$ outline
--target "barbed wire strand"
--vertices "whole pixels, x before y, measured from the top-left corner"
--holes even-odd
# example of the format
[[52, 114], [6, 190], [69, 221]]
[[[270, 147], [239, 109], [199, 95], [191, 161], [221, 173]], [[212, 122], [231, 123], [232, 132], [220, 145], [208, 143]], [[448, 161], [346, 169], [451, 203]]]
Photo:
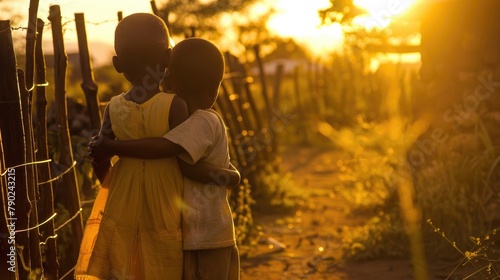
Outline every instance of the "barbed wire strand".
[[38, 186], [49, 183], [55, 181], [59, 179], [67, 173], [73, 168], [76, 166], [77, 161], [73, 161], [73, 164], [67, 168], [64, 172], [53, 178], [43, 182], [41, 182], [37, 184]]
[[45, 221], [41, 223], [36, 225], [36, 226], [30, 228], [18, 230], [15, 231], [15, 233], [18, 233], [32, 230], [37, 228], [43, 225], [53, 219], [58, 214], [56, 213], [55, 213]]
[[[96, 26], [97, 26], [108, 23], [114, 22], [118, 22], [118, 19], [106, 19], [108, 20], [98, 21], [85, 21], [86, 24], [90, 24]], [[24, 31], [28, 30], [28, 27], [24, 26], [19, 26], [15, 27], [12, 27], [1, 30], [0, 29], [0, 33], [6, 32], [10, 30], [13, 31], [20, 31], [18, 30]], [[64, 26], [77, 20], [66, 17], [62, 17], [63, 19], [67, 19], [60, 26]], [[51, 22], [47, 22], [44, 26], [45, 27], [51, 25]]]
[[[99, 21], [89, 21], [85, 20], [84, 22], [87, 24], [90, 24], [98, 26], [99, 25], [108, 23], [113, 22], [118, 22], [118, 19], [116, 18], [112, 19], [110, 19]], [[68, 20], [64, 23], [66, 24], [72, 22], [76, 22], [76, 20], [71, 18], [66, 17], [62, 17]], [[81, 22], [80, 20], [79, 22]]]
[[[16, 27], [12, 27], [1, 30], [0, 29], [0, 33], [6, 32], [10, 30], [11, 31], [16, 31], [20, 30], [23, 31], [28, 30], [28, 27], [23, 26], [20, 26]], [[48, 26], [49, 24], [50, 26], [50, 22], [48, 22], [44, 24], [44, 27]]]
[[82, 212], [82, 208], [79, 208], [79, 209], [71, 218], [66, 221], [61, 225], [54, 230], [55, 232], [62, 228], [63, 227], [74, 219]]
[[27, 163], [25, 163], [18, 165], [6, 168], [2, 173], [0, 177], [2, 177], [7, 174], [8, 170], [20, 167], [31, 165], [38, 164], [51, 162], [51, 159], [47, 159], [49, 160], [37, 161], [35, 161]]
[[35, 86], [40, 87], [45, 87], [49, 86], [49, 82], [44, 82], [46, 83], [36, 83]]
[[39, 245], [47, 245], [45, 244], [49, 241], [48, 240], [52, 238], [52, 239], [56, 239], [58, 236], [56, 233], [55, 235], [49, 236], [45, 239], [45, 241], [39, 243]]
[[75, 270], [77, 265], [76, 265], [65, 274], [61, 277], [60, 276], [59, 280], [63, 279]]
[[95, 201], [95, 199], [91, 199], [93, 200], [85, 200], [80, 202], [81, 206], [83, 206], [87, 204], [93, 204]]

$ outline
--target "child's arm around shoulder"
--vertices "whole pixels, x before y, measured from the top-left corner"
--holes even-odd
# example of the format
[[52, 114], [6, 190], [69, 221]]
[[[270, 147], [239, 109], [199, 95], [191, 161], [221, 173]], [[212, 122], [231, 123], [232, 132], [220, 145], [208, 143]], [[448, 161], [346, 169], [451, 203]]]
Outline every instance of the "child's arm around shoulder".
[[[114, 141], [114, 137], [105, 137], [108, 135], [100, 135], [100, 138], [93, 141], [94, 145], [93, 152], [97, 157], [110, 157], [114, 155], [136, 158], [147, 159], [156, 159], [174, 156], [186, 150], [183, 147], [163, 137], [149, 138], [126, 141]], [[191, 179], [203, 183], [210, 183], [222, 186], [233, 187], [239, 184], [240, 179], [240, 175], [236, 168], [228, 169], [221, 167], [216, 167], [200, 161], [193, 165], [191, 165], [179, 159], [179, 167], [182, 174]], [[188, 112], [186, 102], [179, 97], [175, 96], [172, 101], [169, 116], [169, 123], [170, 129], [174, 128], [188, 119]]]
[[[121, 141], [115, 141], [111, 139], [104, 138], [99, 140], [94, 149], [94, 153], [100, 155], [116, 155], [124, 157], [128, 157], [146, 159], [156, 159], [174, 156], [185, 150], [181, 146], [161, 137], [156, 137], [154, 138], [147, 138], [135, 140]], [[171, 128], [185, 121], [188, 117], [187, 105], [181, 98], [174, 96], [171, 105], [169, 115], [169, 125]]]
[[[165, 137], [183, 146], [185, 151], [182, 157], [178, 157], [178, 165], [183, 175], [195, 181], [207, 184], [214, 184], [220, 186], [226, 187], [231, 189], [239, 185], [241, 178], [239, 171], [231, 164], [228, 169], [224, 166], [215, 166], [202, 160], [201, 157], [204, 153], [213, 143], [213, 130], [209, 122], [198, 116], [200, 115], [194, 115], [184, 124], [180, 132], [173, 135], [168, 133]], [[212, 113], [206, 115], [210, 118], [215, 117]], [[188, 159], [189, 163], [182, 159]], [[173, 127], [175, 123], [170, 126]]]
[[214, 184], [220, 186], [227, 187], [228, 189], [232, 189], [239, 185], [241, 180], [241, 176], [238, 170], [231, 164], [230, 164], [229, 168], [224, 168], [211, 165], [203, 161], [198, 161], [196, 164], [192, 165], [179, 158], [178, 159], [179, 167], [183, 175], [193, 180], [203, 183], [210, 184]]

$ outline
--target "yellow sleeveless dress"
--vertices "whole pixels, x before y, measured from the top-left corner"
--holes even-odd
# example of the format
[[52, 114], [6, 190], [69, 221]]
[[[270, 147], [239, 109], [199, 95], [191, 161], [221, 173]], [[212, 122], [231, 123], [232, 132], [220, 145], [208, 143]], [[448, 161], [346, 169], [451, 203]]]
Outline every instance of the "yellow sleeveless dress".
[[[76, 272], [76, 279], [174, 279], [182, 279], [182, 240], [180, 207], [182, 198], [183, 180], [175, 157], [153, 160], [146, 160], [121, 157], [114, 166], [105, 181], [109, 186], [109, 192], [101, 221], [97, 210], [93, 209], [94, 219], [87, 222], [87, 227], [93, 223], [99, 224], [97, 236], [85, 231]], [[158, 93], [142, 105], [126, 100], [123, 94], [112, 98], [109, 104], [109, 110], [112, 128], [117, 140], [129, 140], [153, 137], [161, 137], [169, 131], [169, 111], [174, 94]], [[94, 208], [103, 207], [94, 204]]]

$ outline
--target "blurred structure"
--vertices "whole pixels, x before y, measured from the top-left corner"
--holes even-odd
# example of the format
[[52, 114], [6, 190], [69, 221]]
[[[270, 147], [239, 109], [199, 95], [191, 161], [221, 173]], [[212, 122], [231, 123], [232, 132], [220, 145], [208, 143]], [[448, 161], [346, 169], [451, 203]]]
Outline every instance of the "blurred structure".
[[[493, 0], [465, 1], [457, 0], [448, 0], [429, 5], [422, 14], [421, 35], [422, 33], [421, 48], [422, 67], [420, 73], [426, 95], [421, 97], [422, 105], [427, 108], [433, 107], [436, 111], [434, 126], [439, 126], [451, 133], [450, 144], [442, 148], [464, 152], [470, 151], [474, 153], [480, 147], [480, 143], [468, 142], [463, 134], [470, 134], [480, 121], [484, 126], [493, 145], [500, 145], [500, 132], [498, 128], [500, 124], [500, 35], [500, 19], [497, 15], [500, 10], [500, 2]], [[454, 141], [454, 136], [460, 136], [460, 141]]]
[[[476, 224], [478, 228], [485, 227], [483, 223], [497, 225], [500, 220], [500, 215], [496, 214], [500, 208], [500, 172], [498, 148], [500, 144], [500, 52], [500, 1], [490, 0], [466, 1], [456, 0], [424, 1], [418, 12], [413, 15], [421, 18], [421, 51], [422, 67], [420, 73], [423, 88], [416, 104], [421, 116], [432, 116], [432, 122], [429, 128], [408, 153], [409, 164], [416, 170], [415, 176], [420, 188], [435, 188], [434, 181], [448, 188], [454, 184], [467, 193], [468, 188], [484, 188], [483, 196], [477, 198], [477, 217], [481, 217]], [[455, 172], [461, 179], [454, 183], [446, 180], [447, 172]]]

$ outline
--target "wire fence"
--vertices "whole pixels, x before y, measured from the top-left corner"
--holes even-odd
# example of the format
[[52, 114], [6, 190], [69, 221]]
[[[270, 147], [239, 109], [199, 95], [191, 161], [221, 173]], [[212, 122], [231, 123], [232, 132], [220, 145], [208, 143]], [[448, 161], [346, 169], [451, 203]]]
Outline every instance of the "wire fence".
[[[33, 59], [32, 68], [25, 68], [26, 73], [37, 71], [33, 92], [24, 89], [24, 76], [16, 76], [15, 54], [12, 45], [12, 32], [30, 32], [30, 26], [10, 26], [9, 21], [0, 21], [0, 62], [9, 67], [2, 67], [0, 86], [2, 92], [12, 93], [0, 96], [0, 107], [2, 122], [0, 126], [2, 139], [0, 143], [2, 202], [3, 227], [9, 226], [9, 219], [18, 221], [15, 228], [7, 232], [8, 237], [17, 241], [12, 258], [2, 253], [1, 259], [3, 263], [13, 260], [12, 273], [6, 279], [26, 279], [34, 274], [43, 275], [52, 279], [70, 279], [73, 272], [82, 235], [84, 219], [82, 215], [84, 208], [93, 204], [79, 199], [80, 187], [76, 176], [81, 170], [76, 167], [82, 163], [74, 159], [72, 142], [68, 130], [67, 102], [64, 89], [66, 68], [64, 63], [55, 63], [53, 71], [56, 75], [54, 82], [56, 115], [58, 152], [54, 153], [54, 144], [48, 141], [46, 119], [40, 119], [36, 130], [31, 120], [36, 116], [46, 116], [46, 88], [44, 56], [41, 47], [33, 57], [27, 56], [26, 60]], [[255, 93], [251, 86], [253, 79], [246, 72], [246, 68], [228, 52], [226, 56], [231, 72], [226, 75], [219, 98], [215, 106], [225, 121], [230, 133], [230, 151], [233, 162], [241, 172], [243, 179], [241, 185], [232, 192], [230, 201], [232, 206], [238, 242], [242, 243], [248, 238], [253, 221], [251, 207], [253, 200], [251, 195], [253, 186], [261, 185], [261, 176], [278, 172], [277, 162], [271, 159], [278, 158], [277, 134], [273, 127], [277, 112], [271, 103], [260, 100], [270, 100], [265, 91]], [[118, 22], [120, 17], [96, 22], [62, 17], [58, 6], [51, 6], [50, 22], [41, 24], [38, 20], [36, 41], [41, 39], [44, 29], [52, 29], [55, 61], [66, 61], [62, 34], [73, 23], [80, 25], [90, 24], [96, 26]], [[84, 89], [88, 107], [102, 108], [95, 92], [89, 92]], [[81, 60], [82, 75], [93, 77], [93, 73], [87, 73], [90, 63], [88, 58]], [[32, 110], [31, 105], [34, 92], [43, 104]], [[56, 194], [64, 185], [66, 201], [58, 201]], [[100, 115], [89, 113], [93, 123], [100, 124]], [[60, 203], [64, 204], [67, 217], [57, 212]], [[84, 43], [79, 50], [80, 54], [89, 52]], [[265, 143], [259, 143], [256, 135], [267, 139]], [[7, 239], [2, 239], [2, 246], [9, 248]], [[67, 252], [58, 252], [56, 248], [64, 248], [69, 247]], [[11, 195], [8, 188], [15, 189], [16, 196]], [[266, 79], [265, 73], [261, 72], [261, 80]], [[27, 158], [37, 159], [26, 163]], [[17, 179], [15, 186], [9, 182]], [[42, 143], [34, 139], [46, 139]], [[77, 39], [87, 38], [84, 34]], [[7, 108], [16, 110], [3, 110]]]

